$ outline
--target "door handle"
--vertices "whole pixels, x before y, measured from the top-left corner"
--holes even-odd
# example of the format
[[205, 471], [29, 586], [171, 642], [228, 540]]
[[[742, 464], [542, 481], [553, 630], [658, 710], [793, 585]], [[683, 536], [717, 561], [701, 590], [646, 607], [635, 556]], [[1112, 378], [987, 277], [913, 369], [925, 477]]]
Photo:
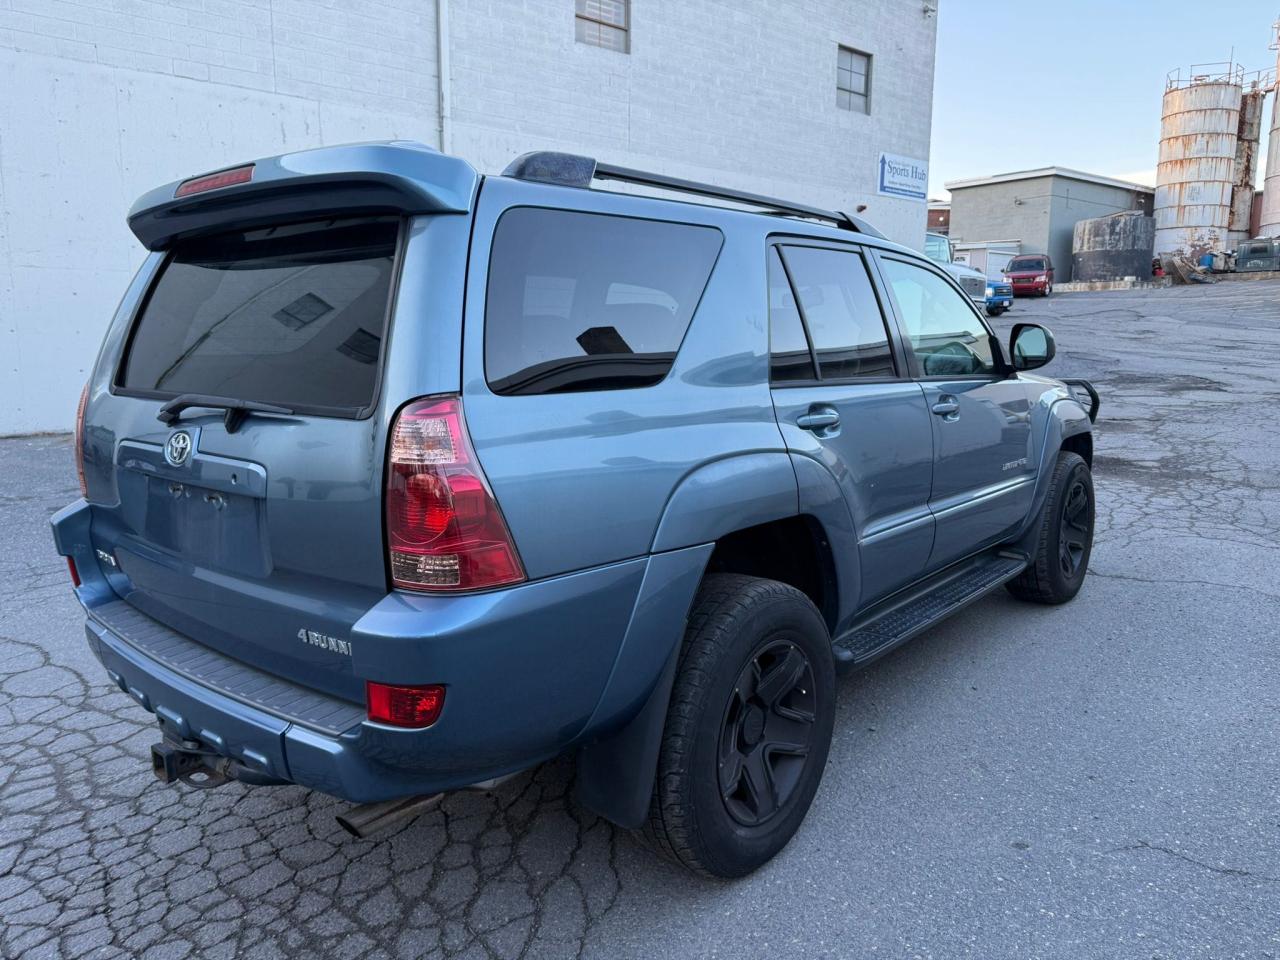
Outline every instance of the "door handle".
[[944, 396], [932, 405], [931, 409], [934, 414], [938, 415], [950, 420], [958, 418], [959, 411], [960, 407], [958, 402], [954, 397]]
[[831, 429], [838, 426], [840, 422], [840, 417], [837, 411], [829, 407], [812, 407], [808, 412], [799, 416], [796, 421], [797, 426], [803, 429], [817, 432]]

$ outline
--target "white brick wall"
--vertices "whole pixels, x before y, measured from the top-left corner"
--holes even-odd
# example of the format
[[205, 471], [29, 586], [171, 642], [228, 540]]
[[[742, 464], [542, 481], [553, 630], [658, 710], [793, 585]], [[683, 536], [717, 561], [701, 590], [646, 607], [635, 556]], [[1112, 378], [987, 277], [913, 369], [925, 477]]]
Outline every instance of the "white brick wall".
[[[143, 254], [123, 222], [132, 200], [150, 186], [236, 161], [321, 144], [404, 136], [437, 144], [436, 10], [432, 0], [0, 0], [0, 305], [0, 434], [69, 428], [75, 402], [113, 308]], [[620, 54], [574, 42], [573, 0], [451, 0], [452, 146], [484, 172], [497, 172], [518, 152], [553, 148], [844, 209], [868, 202], [867, 217], [896, 239], [919, 245], [924, 235], [924, 204], [874, 196], [879, 151], [928, 157], [936, 20], [919, 0], [694, 0], [632, 0], [631, 53]], [[874, 55], [871, 117], [840, 110], [835, 105], [836, 45], [850, 45]]]

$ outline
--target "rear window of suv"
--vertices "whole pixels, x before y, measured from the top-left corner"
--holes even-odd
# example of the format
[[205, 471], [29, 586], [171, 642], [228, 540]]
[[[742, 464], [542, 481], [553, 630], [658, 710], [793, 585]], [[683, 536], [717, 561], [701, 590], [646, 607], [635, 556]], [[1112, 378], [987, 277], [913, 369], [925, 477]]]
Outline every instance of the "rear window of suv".
[[720, 231], [711, 227], [578, 212], [522, 207], [506, 211], [496, 227], [489, 267], [485, 317], [485, 371], [490, 388], [497, 394], [520, 395], [641, 387], [659, 382], [667, 375], [709, 278], [723, 241]]
[[302, 411], [354, 417], [373, 403], [391, 293], [399, 226], [398, 220], [382, 218], [305, 224], [235, 232], [178, 243], [161, 269], [134, 329], [116, 384], [126, 392], [157, 397], [197, 394], [274, 403]]

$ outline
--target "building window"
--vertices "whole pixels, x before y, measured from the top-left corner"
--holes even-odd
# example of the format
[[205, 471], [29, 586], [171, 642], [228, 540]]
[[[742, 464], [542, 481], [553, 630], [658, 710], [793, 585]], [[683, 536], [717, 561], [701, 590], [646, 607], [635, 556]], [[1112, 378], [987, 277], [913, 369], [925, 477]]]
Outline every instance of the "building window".
[[629, 53], [629, 0], [576, 0], [575, 17], [576, 41], [598, 46], [624, 53]]
[[841, 45], [838, 49], [837, 93], [838, 107], [866, 114], [870, 113], [869, 105], [871, 56]]

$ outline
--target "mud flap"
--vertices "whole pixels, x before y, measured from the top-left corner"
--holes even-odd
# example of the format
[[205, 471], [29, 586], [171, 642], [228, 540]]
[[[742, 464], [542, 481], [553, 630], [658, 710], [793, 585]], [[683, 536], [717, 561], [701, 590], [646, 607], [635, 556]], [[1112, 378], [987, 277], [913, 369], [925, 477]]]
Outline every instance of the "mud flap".
[[646, 704], [632, 720], [613, 735], [586, 745], [578, 755], [576, 787], [577, 799], [588, 809], [624, 828], [635, 829], [641, 826], [647, 817], [670, 696], [682, 646], [676, 644]]

